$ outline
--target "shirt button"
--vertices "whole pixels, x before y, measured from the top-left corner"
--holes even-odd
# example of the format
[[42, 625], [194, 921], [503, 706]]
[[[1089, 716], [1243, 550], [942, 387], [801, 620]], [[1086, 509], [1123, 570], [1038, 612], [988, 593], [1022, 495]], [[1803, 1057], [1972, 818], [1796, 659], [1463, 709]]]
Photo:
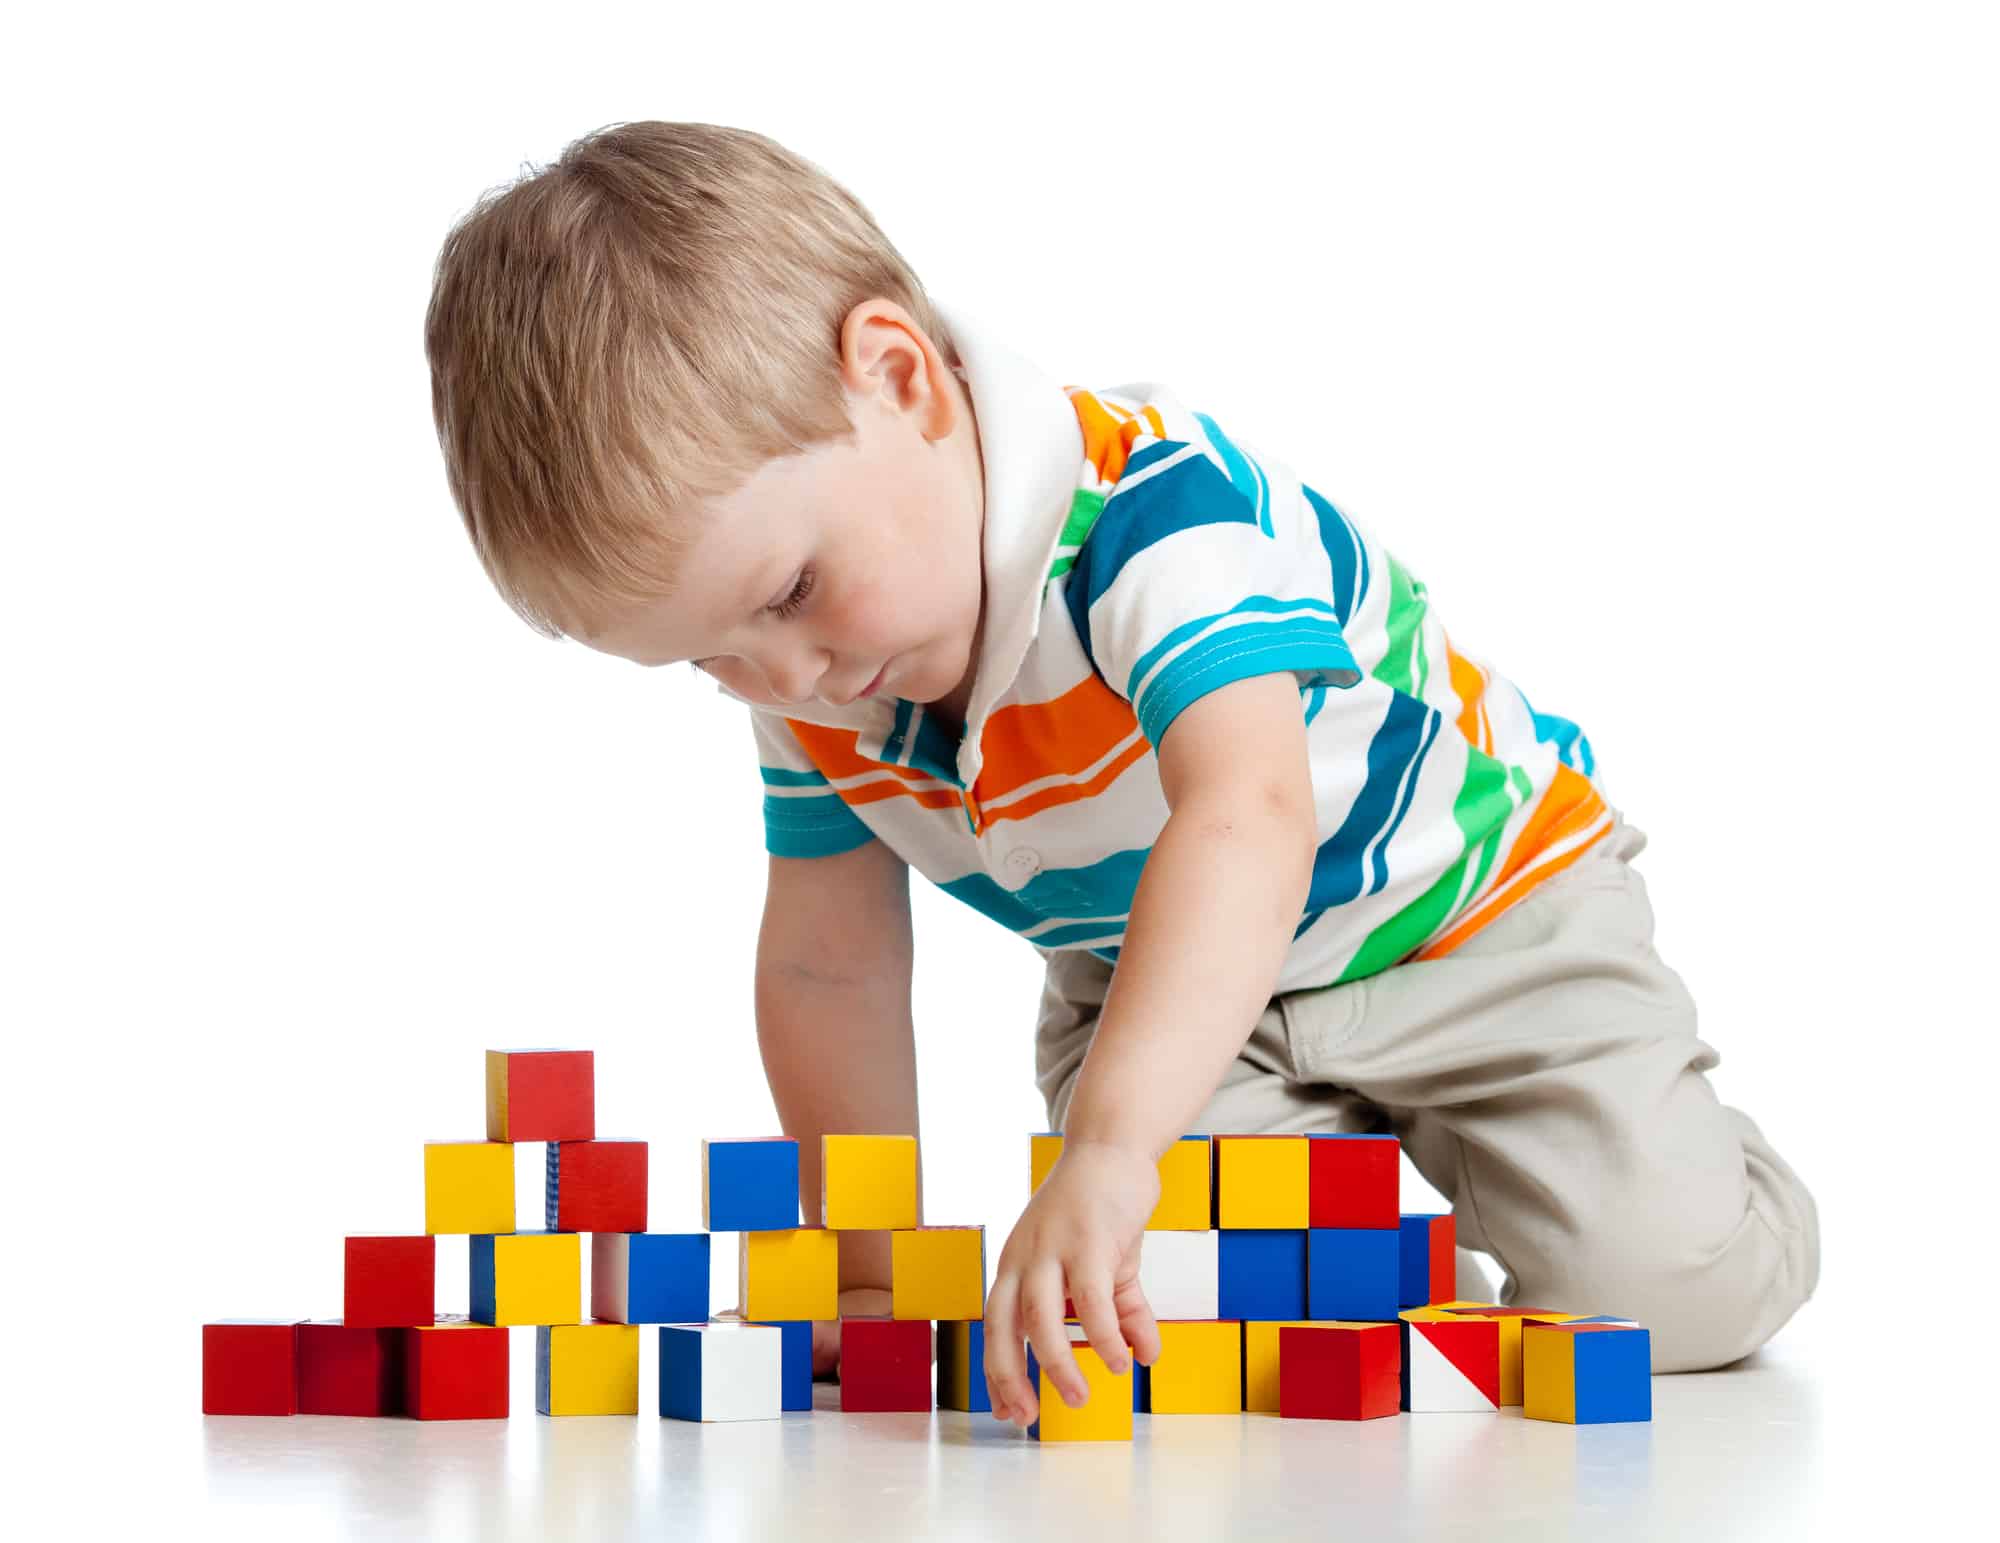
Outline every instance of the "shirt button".
[[1023, 847], [1015, 849], [1008, 854], [1005, 860], [1008, 867], [1016, 873], [1025, 876], [1032, 876], [1040, 871], [1042, 864], [1038, 853], [1031, 849]]

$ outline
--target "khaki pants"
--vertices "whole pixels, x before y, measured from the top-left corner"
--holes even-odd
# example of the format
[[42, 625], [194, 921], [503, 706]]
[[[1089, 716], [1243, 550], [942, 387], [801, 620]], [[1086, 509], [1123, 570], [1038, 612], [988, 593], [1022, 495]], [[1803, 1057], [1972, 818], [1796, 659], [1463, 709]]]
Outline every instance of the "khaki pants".
[[[1209, 1134], [1379, 1130], [1397, 1135], [1417, 1170], [1451, 1202], [1460, 1246], [1460, 1295], [1477, 1295], [1484, 1281], [1464, 1249], [1488, 1252], [1502, 1268], [1501, 1304], [1630, 1317], [1650, 1328], [1654, 1372], [1698, 1370], [1730, 1363], [1765, 1343], [1815, 1289], [1819, 1266], [1818, 1218], [1812, 1195], [1747, 1115], [1721, 1104], [1704, 1074], [1720, 1057], [1696, 1035], [1696, 1007], [1681, 979], [1653, 949], [1654, 918], [1643, 878], [1630, 864], [1647, 837], [1623, 819], [1580, 860], [1537, 888], [1449, 955], [1324, 989], [1285, 993], [1271, 1001], [1193, 1130]], [[1050, 953], [1037, 1042], [1037, 1075], [1054, 1130], [1060, 1131], [1113, 967], [1080, 950]]]

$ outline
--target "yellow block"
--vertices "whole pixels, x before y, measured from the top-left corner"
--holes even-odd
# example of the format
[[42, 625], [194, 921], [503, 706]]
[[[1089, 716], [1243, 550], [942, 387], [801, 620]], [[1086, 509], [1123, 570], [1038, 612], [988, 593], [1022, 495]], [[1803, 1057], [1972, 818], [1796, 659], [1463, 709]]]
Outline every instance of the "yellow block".
[[503, 1326], [577, 1325], [582, 1317], [581, 1233], [535, 1232], [497, 1235], [493, 1240], [494, 1325]]
[[822, 1214], [826, 1229], [867, 1230], [915, 1229], [918, 1225], [918, 1156], [915, 1136], [827, 1135], [822, 1137]]
[[1279, 1329], [1286, 1326], [1313, 1326], [1313, 1320], [1267, 1321], [1243, 1322], [1244, 1409], [1248, 1412], [1278, 1413], [1280, 1385]]
[[1149, 1371], [1150, 1409], [1152, 1414], [1240, 1414], [1243, 1409], [1243, 1340], [1240, 1323], [1233, 1321], [1169, 1320], [1158, 1324], [1161, 1340], [1161, 1354]]
[[1575, 1333], [1529, 1333], [1526, 1337], [1523, 1365], [1525, 1379], [1524, 1418], [1575, 1424]]
[[1072, 1342], [1070, 1348], [1087, 1385], [1088, 1397], [1082, 1408], [1072, 1409], [1061, 1399], [1046, 1370], [1037, 1365], [1038, 1416], [1030, 1430], [1040, 1441], [1131, 1441], [1133, 1425], [1131, 1367], [1122, 1376], [1111, 1373], [1097, 1353], [1085, 1343]]
[[515, 1227], [515, 1171], [514, 1148], [511, 1144], [483, 1141], [425, 1143], [425, 1229], [427, 1234], [464, 1234], [511, 1233]]
[[984, 1317], [984, 1228], [974, 1227], [933, 1227], [892, 1231], [892, 1317], [899, 1319], [968, 1320]]
[[838, 1319], [838, 1234], [826, 1229], [801, 1228], [784, 1231], [740, 1233], [739, 1267], [742, 1318], [754, 1322]]
[[1215, 1136], [1218, 1174], [1218, 1224], [1225, 1229], [1304, 1229], [1310, 1225], [1308, 1137], [1302, 1136]]
[[[1158, 1165], [1161, 1187], [1160, 1198], [1146, 1225], [1148, 1230], [1211, 1230], [1210, 1141], [1207, 1136], [1187, 1136], [1174, 1143], [1161, 1158]], [[1031, 1194], [1041, 1186], [1061, 1155], [1063, 1138], [1060, 1134], [1046, 1133], [1031, 1135]]]
[[1490, 1313], [1477, 1310], [1494, 1304], [1449, 1304], [1457, 1310], [1437, 1313], [1437, 1318], [1491, 1320], [1498, 1324], [1500, 1406], [1521, 1405], [1523, 1400], [1523, 1326], [1530, 1322], [1568, 1322], [1581, 1315], [1556, 1312], [1541, 1312], [1528, 1316], [1502, 1309]]
[[552, 1416], [583, 1415], [637, 1415], [641, 1329], [636, 1325], [594, 1322], [585, 1324], [545, 1326], [537, 1330], [537, 1411]]

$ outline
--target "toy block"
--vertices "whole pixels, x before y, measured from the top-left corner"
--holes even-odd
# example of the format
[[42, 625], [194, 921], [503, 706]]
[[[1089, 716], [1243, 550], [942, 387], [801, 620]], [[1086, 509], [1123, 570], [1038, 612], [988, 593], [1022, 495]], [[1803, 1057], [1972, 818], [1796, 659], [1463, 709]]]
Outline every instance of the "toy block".
[[545, 1226], [549, 1231], [645, 1233], [648, 1219], [648, 1145], [645, 1141], [595, 1140], [548, 1142], [545, 1163]]
[[435, 1322], [435, 1238], [429, 1234], [409, 1236], [385, 1235], [354, 1235], [344, 1241], [344, 1282], [342, 1323], [351, 1328], [405, 1327]]
[[1274, 1320], [1307, 1318], [1308, 1235], [1305, 1229], [1223, 1230], [1218, 1237], [1220, 1317], [1231, 1320], [1269, 1319]]
[[1319, 1228], [1396, 1230], [1399, 1226], [1400, 1140], [1392, 1135], [1370, 1134], [1316, 1133], [1309, 1136], [1309, 1227]]
[[1147, 1411], [1152, 1414], [1241, 1414], [1243, 1407], [1241, 1323], [1231, 1321], [1170, 1321], [1158, 1321], [1162, 1352], [1150, 1368]]
[[983, 1318], [985, 1273], [984, 1227], [936, 1227], [891, 1232], [891, 1316], [899, 1319], [966, 1320]]
[[1028, 1375], [1038, 1398], [1037, 1419], [1027, 1427], [1027, 1436], [1042, 1442], [1067, 1441], [1131, 1441], [1135, 1397], [1128, 1385], [1133, 1373], [1113, 1374], [1090, 1344], [1080, 1327], [1068, 1326], [1070, 1348], [1088, 1389], [1085, 1404], [1074, 1409], [1065, 1404], [1030, 1347], [1028, 1353]]
[[[1211, 1174], [1211, 1140], [1207, 1135], [1192, 1134], [1181, 1137], [1159, 1160], [1160, 1197], [1146, 1225], [1147, 1230], [1210, 1230], [1213, 1226]], [[1060, 1157], [1064, 1138], [1055, 1132], [1031, 1135], [1030, 1194], [1039, 1188]]]
[[1523, 1399], [1522, 1330], [1527, 1322], [1561, 1322], [1576, 1321], [1575, 1315], [1549, 1312], [1537, 1309], [1500, 1307], [1492, 1304], [1453, 1304], [1436, 1310], [1436, 1318], [1481, 1318], [1496, 1321], [1499, 1331], [1499, 1366], [1500, 1406], [1519, 1406]]
[[929, 1321], [866, 1315], [840, 1318], [839, 1404], [843, 1412], [928, 1412], [932, 1407], [931, 1325]]
[[1282, 1356], [1280, 1330], [1284, 1328], [1313, 1326], [1314, 1320], [1297, 1319], [1282, 1321], [1264, 1320], [1243, 1322], [1244, 1407], [1246, 1412], [1277, 1414], [1280, 1410]]
[[637, 1415], [639, 1404], [640, 1331], [636, 1324], [593, 1322], [584, 1324], [546, 1325], [536, 1327], [536, 1412], [552, 1417], [578, 1415]]
[[1545, 1323], [1530, 1321], [1523, 1328], [1524, 1418], [1573, 1424], [1651, 1421], [1650, 1333], [1646, 1328], [1626, 1321]]
[[704, 1229], [712, 1231], [792, 1230], [800, 1225], [800, 1182], [798, 1142], [788, 1138], [753, 1139], [702, 1142], [702, 1209]]
[[1310, 1219], [1310, 1139], [1302, 1135], [1219, 1135], [1213, 1138], [1217, 1227], [1227, 1230], [1306, 1229]]
[[425, 1146], [425, 1231], [429, 1234], [469, 1234], [508, 1232], [515, 1227], [515, 1175], [513, 1146], [499, 1142], [426, 1142]]
[[509, 1411], [509, 1354], [507, 1329], [448, 1316], [432, 1324], [403, 1329], [404, 1408], [411, 1417], [424, 1420], [507, 1418]]
[[1397, 1316], [1400, 1273], [1399, 1231], [1363, 1228], [1316, 1228], [1308, 1230], [1308, 1317], [1317, 1320], [1393, 1322]]
[[375, 1417], [403, 1414], [403, 1328], [351, 1325], [339, 1320], [316, 1320], [297, 1324], [297, 1409], [300, 1414]]
[[777, 1328], [782, 1334], [782, 1386], [781, 1409], [785, 1411], [810, 1411], [813, 1407], [812, 1322], [808, 1320], [763, 1321], [759, 1326]]
[[778, 1419], [783, 1413], [783, 1335], [776, 1327], [744, 1322], [661, 1326], [659, 1330], [659, 1413], [664, 1417], [703, 1422]]
[[1149, 1232], [1141, 1239], [1138, 1282], [1156, 1319], [1217, 1319], [1220, 1315], [1220, 1233], [1212, 1230], [1203, 1231], [1162, 1229]]
[[237, 1319], [203, 1324], [203, 1378], [202, 1413], [218, 1415], [293, 1415], [297, 1408], [296, 1320], [281, 1321]]
[[984, 1323], [978, 1319], [966, 1321], [944, 1321], [937, 1324], [936, 1407], [969, 1412], [990, 1412], [992, 1407], [984, 1366]]
[[668, 1234], [600, 1232], [592, 1235], [591, 1314], [597, 1320], [625, 1324], [658, 1323], [688, 1324], [708, 1321], [711, 1308], [711, 1241], [708, 1232]]
[[790, 1230], [746, 1232], [739, 1235], [739, 1309], [745, 1321], [830, 1320], [839, 1317], [838, 1233], [823, 1228], [799, 1228]]
[[1133, 1387], [1133, 1414], [1151, 1414], [1151, 1368], [1139, 1363], [1135, 1359], [1132, 1363], [1131, 1376]]
[[581, 1240], [578, 1234], [550, 1231], [476, 1235], [470, 1239], [470, 1318], [479, 1323], [498, 1327], [581, 1323]]
[[904, 1230], [918, 1228], [918, 1150], [915, 1136], [843, 1134], [822, 1136], [822, 1224], [829, 1230]]
[[510, 1143], [594, 1139], [594, 1057], [591, 1051], [541, 1050], [490, 1050], [486, 1052], [487, 1130], [490, 1141]]
[[1494, 1319], [1445, 1316], [1434, 1318], [1413, 1315], [1398, 1320], [1402, 1351], [1401, 1407], [1413, 1413], [1465, 1411], [1496, 1412], [1500, 1404], [1499, 1324]]
[[1400, 1215], [1398, 1231], [1400, 1256], [1398, 1308], [1428, 1305], [1452, 1300], [1456, 1294], [1456, 1241], [1455, 1216], [1449, 1213]]
[[1278, 1329], [1279, 1414], [1285, 1418], [1360, 1420], [1394, 1416], [1400, 1412], [1402, 1360], [1399, 1325], [1393, 1322], [1351, 1323], [1329, 1321]]

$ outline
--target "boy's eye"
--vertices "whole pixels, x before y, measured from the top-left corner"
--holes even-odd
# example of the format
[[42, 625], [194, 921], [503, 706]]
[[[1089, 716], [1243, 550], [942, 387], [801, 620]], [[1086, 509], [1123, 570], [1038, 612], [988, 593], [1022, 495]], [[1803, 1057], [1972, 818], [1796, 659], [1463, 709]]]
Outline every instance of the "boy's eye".
[[800, 577], [787, 597], [772, 608], [781, 618], [788, 618], [796, 612], [812, 589], [815, 577], [813, 569], [807, 568], [801, 571]]

